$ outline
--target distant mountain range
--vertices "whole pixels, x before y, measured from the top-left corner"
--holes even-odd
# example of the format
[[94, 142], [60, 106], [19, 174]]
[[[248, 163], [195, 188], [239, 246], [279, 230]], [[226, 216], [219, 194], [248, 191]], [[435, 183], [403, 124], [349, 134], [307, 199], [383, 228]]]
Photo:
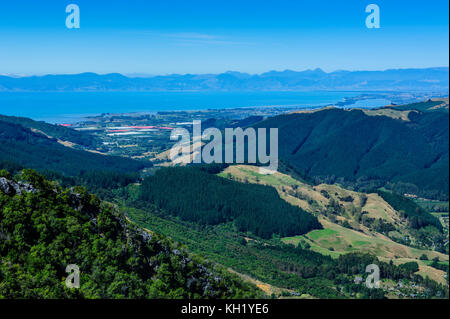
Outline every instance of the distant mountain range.
[[27, 91], [181, 91], [292, 91], [319, 90], [379, 91], [432, 91], [436, 92], [449, 91], [449, 67], [437, 67], [436, 68], [414, 69], [394, 69], [382, 71], [338, 71], [327, 73], [320, 69], [300, 71], [272, 71], [258, 75], [236, 72], [228, 72], [220, 74], [175, 74], [162, 76], [142, 77], [129, 77], [116, 73], [101, 75], [93, 73], [85, 73], [69, 75], [52, 75], [23, 77], [9, 76], [0, 76], [0, 92]]

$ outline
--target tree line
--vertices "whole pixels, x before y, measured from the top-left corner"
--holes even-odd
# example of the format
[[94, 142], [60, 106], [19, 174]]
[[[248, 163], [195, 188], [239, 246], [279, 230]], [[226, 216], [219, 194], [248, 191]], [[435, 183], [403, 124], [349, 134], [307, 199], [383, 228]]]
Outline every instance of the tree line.
[[316, 217], [298, 207], [292, 206], [281, 199], [273, 187], [260, 185], [239, 183], [210, 174], [203, 169], [194, 167], [161, 168], [155, 174], [144, 179], [140, 188], [138, 200], [135, 205], [142, 207], [153, 204], [171, 214], [179, 217], [184, 220], [213, 225], [233, 221], [238, 230], [244, 232], [250, 232], [262, 238], [270, 238], [275, 234], [283, 237], [303, 234], [313, 229], [318, 229], [322, 228]]

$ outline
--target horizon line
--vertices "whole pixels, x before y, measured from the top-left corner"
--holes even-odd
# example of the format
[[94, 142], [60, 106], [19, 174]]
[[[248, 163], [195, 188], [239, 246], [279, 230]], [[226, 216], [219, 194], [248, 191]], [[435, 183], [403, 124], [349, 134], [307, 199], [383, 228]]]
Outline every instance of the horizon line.
[[436, 66], [432, 67], [409, 67], [391, 68], [371, 70], [364, 69], [358, 70], [353, 70], [339, 69], [328, 72], [319, 67], [299, 70], [290, 69], [278, 70], [270, 70], [258, 73], [251, 73], [232, 70], [216, 73], [212, 72], [204, 73], [177, 73], [155, 74], [140, 72], [134, 72], [126, 73], [114, 72], [100, 73], [88, 71], [73, 73], [52, 73], [32, 74], [0, 73], [0, 76], [15, 78], [19, 78], [36, 77], [72, 75], [93, 74], [101, 76], [110, 75], [120, 75], [129, 78], [149, 78], [161, 76], [171, 76], [178, 75], [176, 76], [197, 75], [217, 75], [231, 73], [236, 73], [255, 76], [256, 75], [261, 75], [274, 72], [276, 73], [291, 72], [300, 73], [309, 71], [316, 72], [322, 72], [326, 74], [329, 74], [341, 72], [384, 72], [388, 71], [411, 70], [443, 69], [449, 69], [449, 66]]

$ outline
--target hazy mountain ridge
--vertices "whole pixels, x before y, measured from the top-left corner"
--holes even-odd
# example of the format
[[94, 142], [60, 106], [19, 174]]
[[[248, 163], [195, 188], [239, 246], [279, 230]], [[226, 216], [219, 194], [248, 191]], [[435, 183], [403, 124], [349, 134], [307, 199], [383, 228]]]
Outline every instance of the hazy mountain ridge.
[[0, 76], [0, 92], [29, 91], [180, 91], [246, 91], [274, 91], [331, 90], [360, 90], [419, 91], [423, 90], [442, 91], [447, 91], [449, 87], [449, 67], [437, 67], [435, 68], [413, 69], [392, 69], [381, 71], [338, 71], [327, 73], [320, 69], [300, 71], [287, 70], [283, 71], [272, 71], [260, 74], [250, 74], [231, 71], [219, 74], [176, 74], [147, 77], [129, 77], [116, 73], [102, 75], [93, 73], [20, 77]]

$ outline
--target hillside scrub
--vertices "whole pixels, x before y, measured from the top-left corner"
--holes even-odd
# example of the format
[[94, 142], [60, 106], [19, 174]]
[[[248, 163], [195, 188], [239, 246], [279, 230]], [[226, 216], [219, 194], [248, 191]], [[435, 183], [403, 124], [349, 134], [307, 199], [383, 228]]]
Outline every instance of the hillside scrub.
[[[31, 170], [25, 170], [12, 181], [5, 171], [1, 172], [0, 208], [0, 298], [249, 298], [262, 297], [261, 293], [255, 286], [244, 283], [234, 275], [196, 255], [190, 255], [185, 248], [158, 234], [145, 231], [128, 222], [121, 213], [79, 187], [64, 189]], [[65, 270], [68, 264], [76, 264], [81, 271], [79, 289], [68, 289], [64, 281], [68, 275]]]

